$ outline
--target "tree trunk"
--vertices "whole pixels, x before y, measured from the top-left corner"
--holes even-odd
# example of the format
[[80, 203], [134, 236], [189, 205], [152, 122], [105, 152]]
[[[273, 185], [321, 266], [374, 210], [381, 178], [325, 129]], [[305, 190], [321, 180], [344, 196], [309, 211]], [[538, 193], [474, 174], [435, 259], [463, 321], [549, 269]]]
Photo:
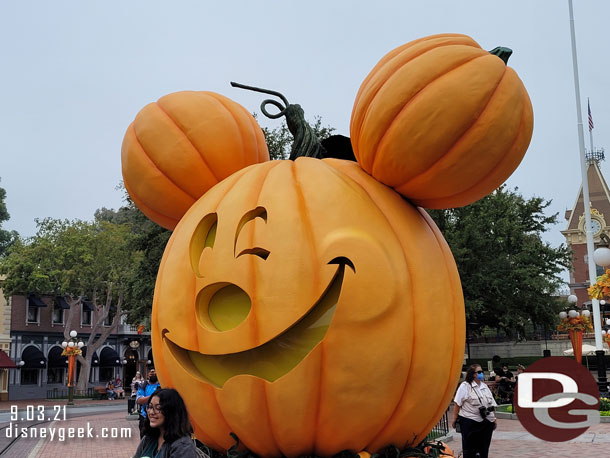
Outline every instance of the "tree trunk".
[[[116, 307], [116, 313], [110, 326], [103, 328], [103, 324], [109, 314], [112, 303], [112, 284], [109, 283], [106, 293], [106, 301], [105, 305], [97, 304], [97, 293], [94, 290], [92, 299], [95, 308], [94, 319], [92, 323], [92, 329], [86, 344], [87, 348], [87, 354], [85, 358], [81, 356], [78, 357], [81, 364], [81, 371], [78, 379], [77, 386], [77, 390], [86, 390], [89, 382], [89, 371], [93, 355], [105, 342], [110, 334], [116, 330], [120, 319], [123, 297], [123, 293], [120, 291]], [[95, 337], [99, 332], [99, 337]]]

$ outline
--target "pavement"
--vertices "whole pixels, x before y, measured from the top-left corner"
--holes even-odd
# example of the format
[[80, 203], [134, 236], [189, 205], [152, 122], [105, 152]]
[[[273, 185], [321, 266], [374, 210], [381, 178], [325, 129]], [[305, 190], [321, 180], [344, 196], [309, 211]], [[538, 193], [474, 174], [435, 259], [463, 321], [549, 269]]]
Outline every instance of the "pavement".
[[[13, 444], [2, 457], [13, 458], [123, 458], [132, 456], [139, 443], [138, 421], [127, 420], [126, 409], [126, 401], [96, 401], [78, 400], [76, 406], [67, 411], [66, 420], [60, 419], [31, 427], [39, 433], [37, 437], [22, 438]], [[581, 456], [588, 457], [607, 455], [610, 448], [610, 423], [601, 423], [588, 429], [586, 433], [571, 441], [558, 443], [545, 442], [529, 434], [517, 419], [498, 419], [498, 426], [493, 435], [489, 457], [502, 457], [541, 458], [550, 457], [557, 458]], [[46, 405], [46, 412], [54, 413], [53, 406], [61, 404], [57, 401], [29, 400], [28, 401], [4, 402], [0, 403], [0, 450], [12, 440], [6, 437], [9, 421], [11, 405], [17, 405], [21, 416], [28, 406]], [[461, 435], [452, 430], [452, 434], [446, 441], [457, 457], [461, 457]], [[50, 429], [54, 429], [55, 436], [52, 441], [48, 436]], [[40, 438], [42, 429], [47, 430], [47, 438]], [[32, 424], [24, 420], [17, 426], [22, 427]], [[74, 437], [68, 437], [70, 428], [74, 428]], [[79, 427], [82, 437], [78, 438]], [[62, 441], [60, 434], [65, 434]]]
[[[500, 457], [541, 458], [545, 457], [564, 458], [606, 456], [610, 449], [610, 423], [601, 423], [591, 427], [582, 435], [577, 438], [567, 442], [560, 442], [556, 443], [543, 441], [528, 433], [517, 419], [498, 419], [498, 425], [493, 435], [489, 454], [490, 458]], [[461, 456], [461, 435], [452, 430], [454, 437], [447, 442], [456, 457]]]

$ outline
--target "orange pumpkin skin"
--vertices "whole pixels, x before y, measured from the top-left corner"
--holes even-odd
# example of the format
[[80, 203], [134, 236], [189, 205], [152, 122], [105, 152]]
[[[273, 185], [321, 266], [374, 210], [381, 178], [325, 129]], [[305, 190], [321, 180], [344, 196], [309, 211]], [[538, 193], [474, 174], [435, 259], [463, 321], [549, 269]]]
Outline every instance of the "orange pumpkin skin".
[[[235, 443], [228, 433], [234, 432], [248, 449], [261, 456], [333, 455], [345, 449], [373, 452], [392, 443], [400, 447], [420, 442], [443, 415], [460, 374], [465, 335], [464, 306], [458, 274], [448, 246], [429, 216], [365, 173], [355, 162], [301, 158], [294, 161], [272, 161], [242, 169], [212, 188], [185, 215], [170, 238], [158, 273], [152, 313], [152, 344], [160, 384], [178, 389], [186, 402], [198, 439], [222, 451]], [[247, 293], [252, 303], [248, 315], [226, 329], [213, 329], [221, 314], [206, 291], [233, 284]], [[327, 325], [309, 325], [307, 343], [314, 347], [296, 357], [268, 349], [277, 342], [281, 352], [300, 345], [295, 332], [340, 285], [335, 307], [321, 316]], [[226, 379], [211, 381], [235, 358], [247, 365]], [[211, 221], [215, 221], [215, 237], [211, 237]]]
[[125, 186], [135, 204], [149, 218], [165, 228], [172, 230], [183, 215], [201, 195], [213, 186], [236, 171], [249, 165], [269, 160], [269, 155], [263, 133], [252, 115], [242, 106], [221, 95], [211, 92], [184, 91], [167, 95], [143, 108], [128, 128], [122, 146], [122, 171]]
[[350, 127], [352, 145], [357, 159], [363, 169], [382, 182], [392, 187], [415, 204], [428, 208], [446, 208], [464, 206], [484, 197], [504, 182], [518, 166], [530, 142], [533, 126], [533, 113], [528, 94], [517, 74], [498, 57], [480, 48], [474, 40], [464, 35], [446, 34], [427, 37], [406, 44], [388, 53], [373, 69], [362, 84], [355, 100]]

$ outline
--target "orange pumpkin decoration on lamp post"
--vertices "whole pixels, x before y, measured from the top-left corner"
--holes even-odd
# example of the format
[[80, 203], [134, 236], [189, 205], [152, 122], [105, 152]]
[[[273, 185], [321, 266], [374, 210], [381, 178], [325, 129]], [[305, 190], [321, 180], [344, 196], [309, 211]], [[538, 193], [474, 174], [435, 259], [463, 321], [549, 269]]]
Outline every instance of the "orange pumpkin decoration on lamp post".
[[[311, 137], [312, 131], [289, 119], [288, 125], [295, 138], [292, 160], [265, 162], [242, 168], [210, 188], [180, 217], [166, 248], [157, 277], [150, 330], [156, 367], [162, 385], [177, 388], [185, 399], [198, 440], [224, 451], [234, 444], [231, 432], [252, 452], [267, 457], [311, 455], [330, 456], [345, 450], [360, 451], [362, 457], [391, 445], [401, 448], [418, 445], [446, 411], [459, 376], [465, 341], [464, 302], [454, 258], [437, 227], [425, 211], [408, 202], [386, 184], [403, 193], [406, 187], [383, 179], [390, 169], [407, 170], [399, 160], [370, 161], [369, 124], [385, 126], [388, 105], [374, 97], [387, 86], [375, 76], [368, 76], [356, 100], [352, 122], [353, 145], [359, 163], [325, 158], [325, 147]], [[415, 200], [443, 207], [479, 197], [518, 163], [531, 133], [531, 109], [524, 90], [518, 89], [514, 76], [498, 76], [500, 59], [490, 55], [493, 62], [476, 80], [487, 85], [490, 107], [509, 99], [520, 107], [519, 130], [508, 112], [500, 122], [508, 123], [510, 135], [500, 135], [492, 152], [497, 160], [492, 168], [469, 174], [465, 189], [455, 178], [448, 185], [455, 188], [452, 195], [438, 194], [436, 187], [447, 188], [440, 180]], [[391, 77], [379, 66], [372, 72], [386, 76], [391, 85], [431, 84], [423, 66], [405, 83], [397, 70]], [[417, 140], [431, 143], [439, 134], [423, 116], [409, 120], [417, 126]], [[446, 39], [466, 42], [464, 46], [436, 46], [462, 55], [476, 48], [470, 38], [453, 35]], [[488, 118], [460, 96], [456, 116]], [[139, 182], [157, 175], [132, 176], [146, 201], [153, 201], [158, 191]], [[453, 156], [451, 170], [458, 176], [476, 152]], [[286, 103], [286, 107], [270, 101], [284, 113], [302, 117], [302, 108]], [[383, 138], [400, 137], [401, 114], [393, 113], [398, 120]], [[458, 78], [456, 88], [468, 80], [447, 70], [444, 79]], [[492, 135], [497, 123], [484, 121], [486, 135]], [[453, 127], [443, 134], [459, 144]], [[381, 61], [391, 61], [402, 53], [400, 48]], [[487, 64], [488, 59], [475, 49], [474, 54]], [[415, 41], [404, 47], [422, 50]], [[437, 43], [436, 36], [419, 41]], [[436, 149], [431, 162], [440, 161]], [[245, 154], [259, 157], [250, 149]]]

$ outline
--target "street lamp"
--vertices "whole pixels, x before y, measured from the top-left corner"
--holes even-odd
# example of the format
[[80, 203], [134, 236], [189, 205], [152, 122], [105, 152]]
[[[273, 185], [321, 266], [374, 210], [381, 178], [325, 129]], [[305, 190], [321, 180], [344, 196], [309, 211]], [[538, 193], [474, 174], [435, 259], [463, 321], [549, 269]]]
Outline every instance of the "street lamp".
[[85, 344], [77, 338], [77, 332], [73, 330], [69, 332], [70, 337], [69, 341], [65, 341], [61, 344], [64, 349], [61, 356], [68, 356], [68, 401], [67, 405], [73, 405], [74, 390], [75, 364], [76, 356], [82, 354], [82, 348]]
[[[600, 344], [596, 350], [596, 354], [598, 370], [598, 384], [601, 392], [606, 392], [608, 391], [605, 361], [604, 356], [605, 352]], [[593, 254], [594, 262], [605, 269], [610, 265], [610, 250], [607, 246], [603, 246], [596, 249]], [[596, 315], [594, 319], [599, 320], [601, 327], [601, 311], [597, 317]], [[608, 239], [607, 237], [604, 233], [602, 239], [606, 243]], [[605, 301], [601, 300], [598, 304], [605, 305]], [[604, 337], [600, 335], [600, 341]], [[593, 299], [594, 302], [597, 299]], [[596, 343], [597, 341], [597, 335], [596, 337]]]

